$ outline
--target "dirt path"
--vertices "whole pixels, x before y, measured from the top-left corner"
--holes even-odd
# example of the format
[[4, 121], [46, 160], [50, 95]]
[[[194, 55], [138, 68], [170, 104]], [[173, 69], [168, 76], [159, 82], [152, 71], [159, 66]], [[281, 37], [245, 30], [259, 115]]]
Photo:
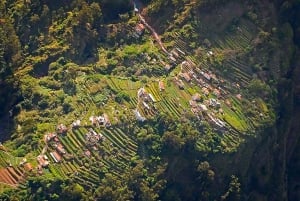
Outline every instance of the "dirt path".
[[169, 55], [170, 54], [166, 49], [163, 44], [159, 36], [155, 30], [148, 24], [143, 16], [139, 13], [138, 14], [138, 15], [141, 21], [151, 32], [153, 36], [161, 48], [165, 53]]
[[170, 54], [164, 46], [159, 36], [155, 30], [155, 29], [150, 26], [145, 19], [141, 14], [140, 10], [141, 10], [140, 6], [136, 6], [139, 5], [143, 5], [138, 0], [134, 0], [136, 1], [133, 1], [134, 7], [134, 12], [137, 12], [138, 16], [140, 20], [151, 32], [153, 36], [159, 45], [160, 47], [163, 51], [164, 52], [168, 55], [170, 55]]

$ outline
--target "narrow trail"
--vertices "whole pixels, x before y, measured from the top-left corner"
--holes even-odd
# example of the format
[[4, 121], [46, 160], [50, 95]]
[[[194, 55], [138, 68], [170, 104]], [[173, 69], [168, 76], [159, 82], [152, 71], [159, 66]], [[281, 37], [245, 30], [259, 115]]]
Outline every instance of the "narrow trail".
[[168, 55], [170, 54], [164, 46], [159, 36], [155, 30], [148, 24], [143, 16], [139, 13], [138, 14], [138, 15], [140, 19], [141, 22], [151, 31], [153, 36], [163, 51]]
[[133, 0], [132, 2], [134, 6], [134, 12], [136, 12], [137, 13], [139, 18], [142, 23], [143, 24], [150, 30], [155, 40], [156, 40], [160, 47], [163, 51], [164, 52], [168, 55], [170, 55], [170, 54], [164, 46], [159, 36], [153, 27], [150, 26], [145, 19], [141, 14], [140, 12], [140, 8], [137, 7], [137, 3], [138, 5], [142, 4], [137, 0]]

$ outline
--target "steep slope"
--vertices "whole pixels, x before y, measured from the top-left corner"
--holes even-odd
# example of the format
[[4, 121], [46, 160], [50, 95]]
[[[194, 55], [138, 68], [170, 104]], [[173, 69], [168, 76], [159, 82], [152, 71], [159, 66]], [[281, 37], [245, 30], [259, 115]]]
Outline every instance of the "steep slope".
[[[2, 102], [5, 113], [10, 110], [11, 139], [0, 145], [0, 166], [3, 172], [0, 200], [6, 200], [206, 200], [297, 200], [299, 185], [297, 176], [299, 141], [297, 118], [299, 114], [298, 66], [299, 28], [299, 2], [218, 0], [212, 1], [189, 0], [179, 1], [174, 0], [130, 1], [115, 0], [73, 1], [16, 1], [1, 2], [1, 43], [6, 49], [0, 49], [1, 69], [1, 84], [8, 86], [0, 90], [4, 95], [18, 79], [19, 89], [17, 95], [5, 97]], [[10, 184], [17, 188], [6, 191]]]

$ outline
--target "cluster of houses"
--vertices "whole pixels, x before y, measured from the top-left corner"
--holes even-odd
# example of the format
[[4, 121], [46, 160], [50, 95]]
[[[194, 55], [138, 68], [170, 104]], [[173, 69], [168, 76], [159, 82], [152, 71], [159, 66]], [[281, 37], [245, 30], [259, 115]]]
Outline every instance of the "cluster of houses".
[[[68, 132], [68, 128], [66, 125], [62, 124], [58, 124], [56, 128], [56, 132], [52, 132], [45, 135], [44, 136], [44, 140], [46, 144], [42, 152], [39, 156], [37, 156], [38, 167], [37, 167], [39, 175], [40, 174], [42, 174], [42, 169], [48, 166], [50, 162], [49, 159], [45, 153], [47, 150], [47, 148], [51, 147], [51, 150], [50, 155], [55, 162], [58, 163], [62, 161], [63, 156], [67, 154], [67, 153], [63, 145], [58, 137], [58, 135], [62, 135], [67, 133]], [[80, 120], [77, 120], [72, 123], [71, 128], [75, 128], [80, 126]]]
[[[199, 119], [204, 118], [208, 120], [211, 124], [216, 126], [216, 128], [226, 128], [226, 123], [218, 118], [214, 114], [211, 110], [219, 112], [222, 111], [220, 99], [223, 99], [228, 93], [222, 88], [220, 84], [223, 80], [219, 80], [215, 74], [209, 71], [196, 68], [196, 66], [191, 60], [186, 60], [181, 63], [181, 70], [179, 74], [175, 77], [173, 81], [182, 91], [185, 87], [185, 82], [188, 83], [194, 82], [196, 84], [201, 88], [203, 93], [204, 98], [198, 93], [194, 94], [189, 102], [192, 111]], [[210, 94], [214, 95], [213, 98]]]
[[222, 112], [221, 105], [221, 104], [217, 99], [213, 98], [203, 101], [203, 97], [198, 93], [194, 94], [189, 102], [191, 109], [191, 110], [198, 118], [199, 119], [206, 118], [208, 121], [209, 122], [216, 126], [216, 128], [224, 128], [226, 127], [226, 123], [218, 118], [211, 112], [210, 112], [209, 108], [220, 111]]
[[[45, 139], [44, 139], [48, 147], [51, 147], [53, 151], [50, 152], [50, 155], [55, 162], [58, 163], [62, 161], [63, 155], [65, 155], [67, 153], [65, 149], [57, 135], [61, 134], [65, 134], [68, 130], [66, 126], [62, 124], [61, 124], [57, 126], [57, 133], [49, 133], [44, 136]], [[44, 161], [42, 160], [38, 160], [39, 164], [41, 167], [45, 167]], [[47, 155], [39, 155], [42, 156], [41, 158], [45, 157]], [[49, 163], [49, 161], [47, 161], [47, 164], [46, 167]], [[43, 163], [40, 163], [41, 162]]]
[[98, 126], [98, 127], [102, 126], [107, 127], [107, 128], [111, 126], [111, 123], [109, 118], [107, 114], [105, 112], [103, 115], [97, 116], [92, 116], [88, 119], [90, 120], [92, 125], [94, 126]]
[[[157, 102], [152, 94], [147, 92], [144, 87], [141, 87], [137, 92], [137, 97], [138, 101], [136, 109], [134, 111], [135, 116], [137, 120], [142, 122], [146, 120], [146, 117], [143, 116], [140, 111], [141, 109], [146, 115], [156, 110], [156, 109], [153, 103]], [[165, 88], [161, 81], [161, 90], [164, 90]]]
[[[49, 133], [45, 135], [44, 136], [44, 140], [46, 144], [42, 152], [38, 157], [37, 155], [38, 169], [38, 173], [42, 174], [42, 169], [48, 166], [50, 162], [49, 159], [45, 153], [50, 146], [51, 149], [50, 156], [56, 163], [60, 163], [62, 160], [64, 156], [68, 158], [67, 154], [68, 155], [65, 149], [58, 136], [59, 135], [63, 135], [67, 133], [69, 129], [66, 125], [62, 124], [58, 124], [56, 128], [56, 132]], [[100, 134], [96, 133], [93, 129], [89, 129], [89, 132], [85, 134], [86, 145], [88, 146], [95, 147], [94, 145], [101, 140], [105, 140], [102, 134]], [[94, 126], [102, 126], [107, 128], [111, 126], [111, 123], [107, 114], [104, 113], [103, 115], [99, 116], [92, 116], [90, 117], [91, 125]], [[79, 128], [81, 126], [81, 122], [80, 120], [76, 120], [69, 126], [73, 129]], [[87, 151], [85, 152], [89, 155]]]
[[100, 133], [95, 132], [91, 127], [88, 132], [85, 135], [85, 142], [87, 146], [92, 147], [96, 150], [97, 149], [95, 145], [101, 140], [104, 140], [105, 139], [103, 135]]
[[184, 53], [181, 49], [177, 48], [174, 48], [169, 52], [168, 57], [168, 63], [161, 61], [166, 71], [169, 72], [178, 64], [176, 63], [180, 63], [180, 61], [183, 55], [184, 57], [185, 55], [185, 51]]

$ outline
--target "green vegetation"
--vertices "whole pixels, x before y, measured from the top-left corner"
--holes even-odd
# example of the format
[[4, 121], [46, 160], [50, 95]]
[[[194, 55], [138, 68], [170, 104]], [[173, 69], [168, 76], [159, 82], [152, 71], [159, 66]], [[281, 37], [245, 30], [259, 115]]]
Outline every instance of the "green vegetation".
[[[276, 118], [275, 113], [278, 76], [276, 58], [279, 48], [274, 46], [280, 36], [270, 31], [269, 20], [275, 27], [276, 22], [260, 13], [266, 8], [257, 6], [255, 1], [247, 1], [245, 5], [239, 1], [216, 1], [178, 0], [137, 1], [137, 7], [145, 7], [141, 13], [146, 19], [133, 11], [133, 4], [130, 0], [66, 1], [5, 1], [0, 4], [0, 116], [13, 122], [10, 133], [12, 138], [0, 145], [0, 200], [241, 200], [246, 193], [242, 182], [245, 176], [237, 170], [221, 172], [230, 165], [216, 166], [215, 157], [238, 154], [247, 142], [261, 137], [263, 131], [273, 127]], [[287, 36], [282, 36], [287, 41], [293, 36], [287, 24], [283, 29], [288, 30]], [[269, 12], [278, 12], [271, 6]], [[207, 13], [219, 13], [214, 16]]]

